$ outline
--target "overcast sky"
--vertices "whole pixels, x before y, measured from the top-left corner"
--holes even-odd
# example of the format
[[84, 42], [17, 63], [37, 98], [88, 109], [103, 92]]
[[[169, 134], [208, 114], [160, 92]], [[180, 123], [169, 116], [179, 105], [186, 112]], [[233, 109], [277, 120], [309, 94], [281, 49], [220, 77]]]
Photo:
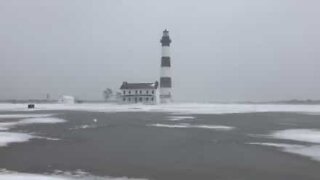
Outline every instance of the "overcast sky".
[[63, 94], [73, 95], [82, 99], [102, 99], [102, 90], [108, 87], [118, 89], [123, 81], [134, 82], [152, 82], [159, 79], [161, 50], [160, 41], [162, 31], [167, 27], [173, 41], [171, 45], [174, 97], [175, 101], [254, 101], [277, 100], [297, 98], [302, 99], [311, 98], [320, 100], [320, 0], [170, 0], [4, 0], [0, 0], [0, 99], [19, 99], [44, 98], [48, 92], [54, 99]]

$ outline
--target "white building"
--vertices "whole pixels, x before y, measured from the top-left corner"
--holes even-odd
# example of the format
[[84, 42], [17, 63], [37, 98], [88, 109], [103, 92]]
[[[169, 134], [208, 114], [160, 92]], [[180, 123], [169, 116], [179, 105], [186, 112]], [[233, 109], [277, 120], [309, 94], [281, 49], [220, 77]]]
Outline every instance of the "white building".
[[123, 82], [123, 83], [120, 88], [121, 92], [121, 97], [120, 101], [123, 103], [129, 104], [134, 103], [153, 104], [158, 104], [160, 100], [159, 97], [159, 84], [157, 81], [153, 83], [133, 83]]
[[64, 95], [60, 97], [58, 101], [59, 103], [66, 104], [74, 104], [75, 102], [75, 98], [72, 96], [71, 96]]

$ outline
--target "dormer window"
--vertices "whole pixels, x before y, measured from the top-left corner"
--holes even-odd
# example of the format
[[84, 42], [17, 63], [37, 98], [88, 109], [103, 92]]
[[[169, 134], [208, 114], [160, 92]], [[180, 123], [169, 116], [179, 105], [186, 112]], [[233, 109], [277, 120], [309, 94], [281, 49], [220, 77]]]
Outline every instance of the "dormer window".
[[125, 89], [123, 92], [124, 96], [126, 93]]

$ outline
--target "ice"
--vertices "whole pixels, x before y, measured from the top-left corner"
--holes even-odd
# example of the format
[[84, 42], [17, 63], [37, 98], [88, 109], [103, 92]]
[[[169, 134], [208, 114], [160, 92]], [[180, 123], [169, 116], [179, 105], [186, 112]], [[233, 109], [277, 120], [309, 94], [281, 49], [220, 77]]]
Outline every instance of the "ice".
[[18, 122], [20, 122], [19, 124], [25, 125], [26, 124], [49, 124], [62, 123], [66, 122], [66, 120], [58, 118], [27, 118], [29, 119], [24, 119]]
[[85, 129], [97, 128], [98, 126], [94, 124], [92, 125], [85, 124], [85, 125], [76, 126], [72, 128], [70, 128], [70, 130], [74, 130]]
[[147, 180], [145, 179], [132, 178], [124, 177], [102, 177], [90, 175], [91, 174], [82, 171], [74, 173], [75, 172], [67, 172], [59, 171], [60, 174], [42, 174], [22, 173], [9, 171], [5, 170], [1, 170], [0, 173], [0, 179], [3, 180]]
[[284, 152], [295, 154], [303, 156], [308, 157], [313, 160], [320, 161], [320, 145], [312, 145], [308, 146], [302, 145], [289, 144], [275, 143], [262, 143], [255, 142], [251, 143], [248, 144], [255, 145], [269, 146], [279, 148]]
[[52, 114], [0, 114], [0, 118], [3, 119], [3, 118], [6, 119], [12, 119], [27, 118], [32, 118], [47, 117], [54, 115]]
[[281, 139], [291, 140], [304, 142], [315, 143], [320, 143], [320, 130], [312, 129], [288, 129], [286, 130], [276, 131], [272, 133], [271, 134], [270, 136], [274, 138]]
[[66, 122], [66, 120], [58, 118], [48, 117], [44, 118], [29, 118], [17, 121], [11, 122], [0, 122], [0, 130], [8, 130], [16, 126], [24, 125], [35, 124], [48, 124], [61, 123]]
[[190, 119], [195, 119], [195, 117], [193, 116], [170, 116], [168, 119], [172, 121], [176, 121]]
[[315, 129], [285, 129], [287, 130], [282, 130], [273, 132], [269, 135], [268, 136], [276, 139], [280, 139], [297, 141], [299, 142], [310, 143], [310, 145], [287, 144], [279, 143], [254, 142], [248, 144], [256, 145], [269, 146], [279, 148], [284, 152], [296, 154], [303, 156], [308, 157], [314, 160], [320, 161], [320, 131]]
[[6, 146], [11, 143], [19, 143], [28, 141], [33, 138], [35, 137], [29, 134], [24, 133], [8, 132], [0, 132], [0, 147], [2, 146]]
[[[36, 104], [36, 110], [68, 110], [83, 111], [106, 112], [167, 112], [177, 114], [221, 114], [240, 113], [263, 112], [293, 112], [298, 113], [313, 114], [320, 113], [320, 105], [292, 105], [270, 104], [221, 104], [199, 103], [180, 103], [166, 104], [152, 105], [134, 104], [126, 105], [106, 103], [84, 103], [80, 104]], [[4, 103], [0, 105], [0, 111], [29, 111], [26, 104], [14, 104]]]
[[193, 125], [186, 123], [180, 123], [178, 124], [149, 124], [148, 126], [158, 127], [175, 128], [196, 128], [207, 129], [224, 130], [230, 130], [234, 128], [234, 127], [227, 126], [215, 125]]

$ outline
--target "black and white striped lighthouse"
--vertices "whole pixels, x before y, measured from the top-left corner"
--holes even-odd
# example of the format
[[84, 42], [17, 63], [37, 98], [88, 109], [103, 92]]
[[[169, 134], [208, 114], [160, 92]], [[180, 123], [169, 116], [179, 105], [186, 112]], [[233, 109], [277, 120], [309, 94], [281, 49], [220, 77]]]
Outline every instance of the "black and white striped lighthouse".
[[163, 31], [163, 35], [160, 41], [162, 45], [162, 51], [161, 64], [160, 83], [160, 102], [163, 103], [168, 103], [172, 102], [172, 88], [171, 69], [171, 65], [170, 50], [170, 46], [171, 40], [169, 36], [169, 32], [167, 29]]

